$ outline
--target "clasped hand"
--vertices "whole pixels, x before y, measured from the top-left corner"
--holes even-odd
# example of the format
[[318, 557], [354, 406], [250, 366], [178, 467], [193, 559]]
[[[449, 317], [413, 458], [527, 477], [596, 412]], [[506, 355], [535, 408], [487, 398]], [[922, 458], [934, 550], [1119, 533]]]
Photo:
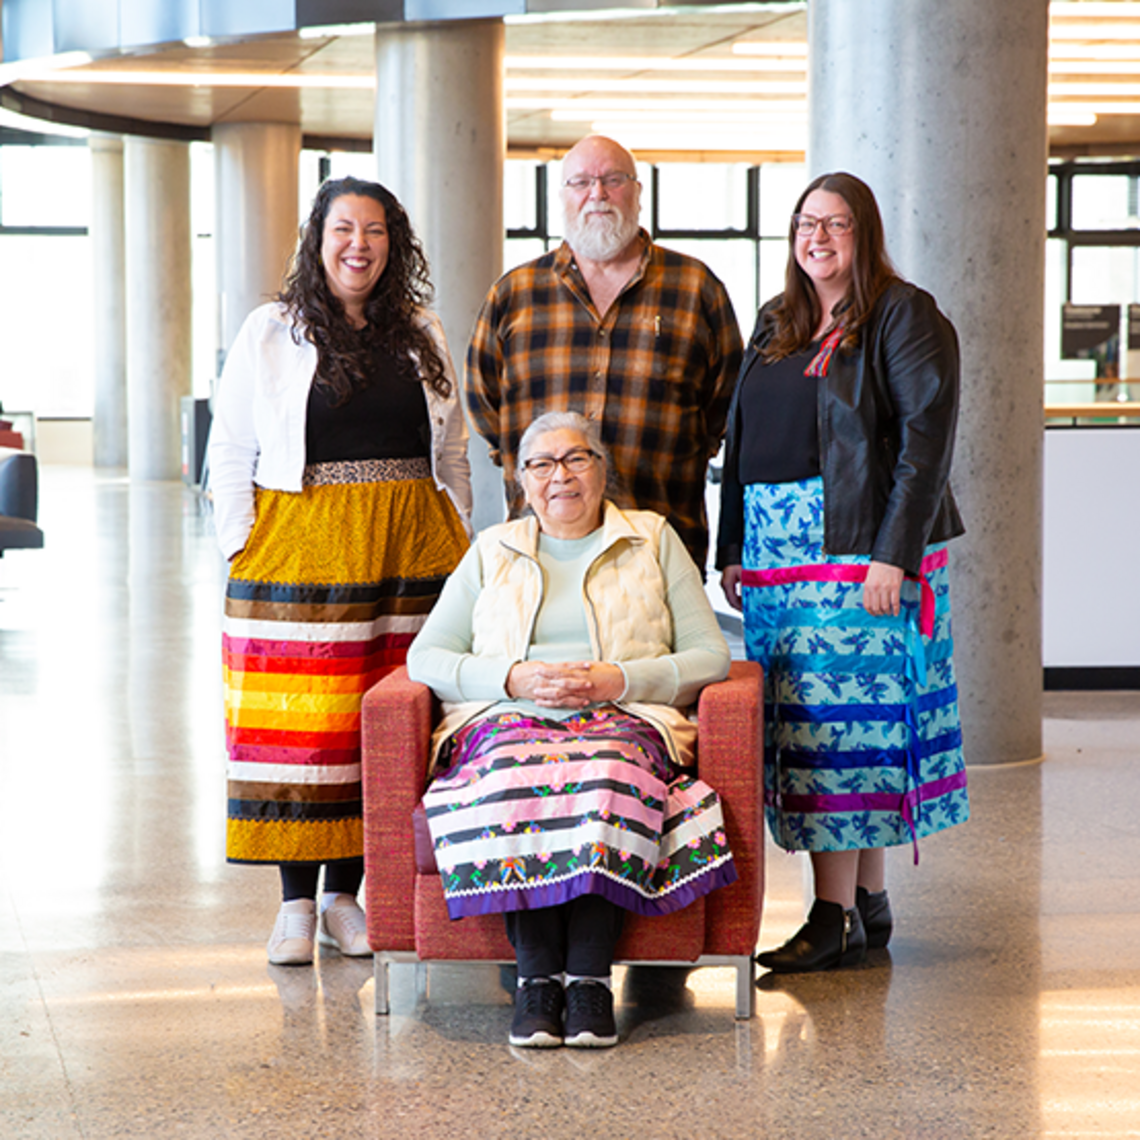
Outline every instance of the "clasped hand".
[[548, 663], [535, 661], [525, 661], [514, 664], [507, 677], [506, 687], [509, 697], [530, 700], [542, 707], [581, 709], [591, 704], [603, 703], [620, 699], [625, 689], [625, 676], [617, 665], [606, 662], [589, 662]]

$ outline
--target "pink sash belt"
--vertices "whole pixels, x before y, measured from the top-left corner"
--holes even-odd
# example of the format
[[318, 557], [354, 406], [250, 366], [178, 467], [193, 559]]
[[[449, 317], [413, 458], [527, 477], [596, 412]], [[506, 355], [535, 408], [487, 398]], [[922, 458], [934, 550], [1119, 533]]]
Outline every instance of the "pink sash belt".
[[[833, 581], [854, 582], [865, 582], [869, 567], [864, 564], [841, 564], [825, 563], [773, 568], [764, 570], [743, 569], [741, 581], [743, 586], [760, 587], [810, 581], [819, 582]], [[907, 575], [907, 579], [918, 582], [920, 587], [920, 631], [927, 639], [933, 635], [935, 616], [935, 596], [928, 577], [932, 571], [948, 565], [948, 551], [943, 549], [923, 557], [919, 576]]]

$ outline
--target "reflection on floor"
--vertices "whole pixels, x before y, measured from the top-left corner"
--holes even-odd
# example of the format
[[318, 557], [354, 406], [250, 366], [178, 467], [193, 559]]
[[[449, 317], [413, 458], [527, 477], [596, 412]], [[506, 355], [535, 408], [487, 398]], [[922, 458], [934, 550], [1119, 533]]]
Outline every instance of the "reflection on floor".
[[[36, 1140], [118, 1137], [583, 1137], [821, 1138], [1138, 1137], [1140, 1129], [1140, 694], [1050, 695], [1045, 764], [972, 771], [973, 821], [924, 844], [919, 868], [905, 849], [892, 853], [891, 889], [899, 924], [892, 946], [855, 971], [761, 981], [755, 1020], [735, 1025], [729, 972], [628, 970], [619, 977], [621, 1046], [607, 1052], [509, 1050], [509, 1003], [496, 967], [394, 968], [394, 1015], [374, 1018], [370, 965], [325, 952], [314, 969], [269, 968], [263, 948], [276, 908], [274, 871], [225, 865], [222, 853], [224, 781], [218, 660], [222, 567], [196, 496], [176, 484], [138, 484], [81, 469], [46, 468], [41, 493], [46, 550], [9, 554], [0, 563], [0, 1137]], [[803, 915], [802, 862], [772, 850], [763, 945], [781, 942]]]

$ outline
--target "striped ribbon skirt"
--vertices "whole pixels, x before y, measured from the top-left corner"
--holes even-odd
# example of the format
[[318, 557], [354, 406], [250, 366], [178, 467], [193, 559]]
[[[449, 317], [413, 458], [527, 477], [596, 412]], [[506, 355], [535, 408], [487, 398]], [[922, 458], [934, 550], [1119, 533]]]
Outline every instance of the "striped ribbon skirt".
[[315, 465], [306, 469], [304, 489], [298, 494], [258, 489], [255, 523], [247, 545], [232, 563], [226, 592], [223, 641], [228, 777], [227, 859], [232, 862], [318, 862], [359, 856], [363, 853], [360, 754], [360, 710], [363, 693], [383, 675], [404, 662], [407, 648], [468, 543], [452, 503], [433, 484], [427, 459]]
[[861, 606], [868, 558], [824, 555], [822, 481], [819, 477], [792, 483], [745, 486], [745, 544], [742, 580], [746, 652], [765, 667], [766, 701], [765, 795], [768, 826], [775, 840], [788, 850], [837, 851], [915, 843], [921, 838], [966, 820], [969, 810], [953, 660], [946, 547], [929, 547], [919, 580], [904, 581], [900, 616], [872, 617]]
[[450, 918], [559, 905], [583, 894], [600, 894], [624, 909], [650, 915], [675, 912], [709, 891], [736, 880], [718, 795], [702, 781], [673, 772], [664, 742], [652, 725], [606, 705], [561, 721], [509, 712], [493, 715], [460, 730], [454, 738], [448, 767], [437, 776], [423, 799]]

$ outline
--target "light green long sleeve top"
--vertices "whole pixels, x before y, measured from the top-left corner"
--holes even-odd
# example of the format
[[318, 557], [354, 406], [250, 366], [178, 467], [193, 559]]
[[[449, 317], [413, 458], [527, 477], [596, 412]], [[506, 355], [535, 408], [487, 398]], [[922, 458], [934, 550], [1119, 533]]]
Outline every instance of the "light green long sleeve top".
[[[731, 657], [695, 566], [676, 533], [668, 525], [663, 529], [658, 556], [666, 584], [666, 598], [673, 626], [673, 652], [667, 655], [617, 663], [626, 679], [621, 701], [670, 705], [683, 708], [694, 702], [703, 686], [726, 676]], [[542, 708], [528, 701], [510, 699], [506, 691], [507, 677], [516, 660], [472, 655], [472, 611], [482, 585], [478, 549], [472, 547], [448, 580], [435, 607], [410, 648], [407, 661], [409, 676], [430, 686], [443, 701], [497, 701], [487, 714], [517, 709], [531, 715], [558, 718], [568, 716], [579, 710]], [[546, 587], [525, 659], [555, 662], [590, 660], [593, 656], [582, 598], [585, 573], [604, 547], [601, 529], [581, 539], [561, 540], [539, 535], [538, 558]]]

